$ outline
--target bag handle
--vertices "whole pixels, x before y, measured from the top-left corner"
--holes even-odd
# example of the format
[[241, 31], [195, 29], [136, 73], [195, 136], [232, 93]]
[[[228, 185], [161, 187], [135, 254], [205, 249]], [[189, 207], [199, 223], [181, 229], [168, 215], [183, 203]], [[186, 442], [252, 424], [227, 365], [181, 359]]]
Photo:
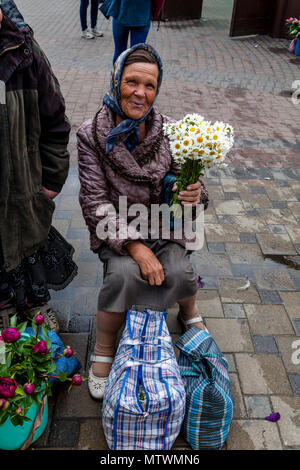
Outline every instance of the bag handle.
[[228, 366], [227, 362], [225, 362], [223, 357], [221, 354], [213, 353], [199, 353], [198, 357], [194, 357], [187, 351], [183, 349], [181, 349], [181, 352], [193, 362], [200, 362], [204, 359], [208, 358], [215, 359], [219, 360], [228, 371]]
[[20, 450], [26, 450], [30, 445], [33, 439], [38, 428], [41, 426], [42, 422], [43, 415], [47, 400], [47, 394], [43, 396], [42, 404], [39, 409], [38, 413], [36, 417], [30, 434], [28, 438], [24, 443]]
[[144, 341], [139, 338], [134, 338], [126, 340], [127, 341], [123, 344], [126, 345], [147, 345], [160, 346], [160, 341], [163, 341], [164, 343], [171, 344], [170, 339], [162, 336], [159, 336], [152, 339], [151, 338], [146, 341]]
[[211, 378], [206, 370], [205, 372], [204, 372], [199, 369], [195, 362], [192, 362], [192, 365], [195, 370], [196, 368], [196, 371], [189, 370], [185, 371], [180, 371], [181, 376], [189, 376], [198, 377], [202, 375], [205, 375], [207, 379], [211, 382], [214, 380], [215, 372], [216, 374], [216, 368], [209, 372], [211, 372]]
[[[181, 371], [181, 375], [184, 376], [197, 376], [197, 377], [203, 374], [203, 371], [200, 370], [197, 364], [198, 363], [204, 360], [207, 360], [207, 358], [212, 358], [217, 359], [222, 363], [224, 367], [228, 370], [228, 365], [225, 361], [224, 363], [223, 357], [217, 354], [208, 353], [204, 353], [198, 358], [194, 358], [192, 361], [192, 367], [197, 371], [190, 371], [192, 370], [185, 371]], [[212, 377], [209, 377], [207, 372], [205, 370], [205, 374], [209, 380], [213, 380], [216, 372], [216, 368], [212, 367], [211, 369]]]
[[157, 360], [152, 360], [154, 361], [148, 360], [142, 360], [138, 358], [136, 358], [133, 360], [128, 360], [126, 364], [125, 362], [125, 367], [133, 367], [143, 365], [148, 365], [160, 367], [164, 367], [166, 362], [172, 360], [172, 358], [170, 357], [166, 357], [168, 358]]

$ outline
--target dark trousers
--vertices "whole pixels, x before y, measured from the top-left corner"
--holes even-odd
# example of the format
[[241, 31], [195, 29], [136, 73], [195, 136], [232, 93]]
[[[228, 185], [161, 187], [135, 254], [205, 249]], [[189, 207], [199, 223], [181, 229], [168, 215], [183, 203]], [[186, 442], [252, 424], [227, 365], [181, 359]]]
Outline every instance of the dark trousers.
[[[87, 29], [87, 11], [89, 4], [89, 0], [81, 0], [80, 7], [80, 18], [82, 30], [83, 31]], [[90, 10], [91, 20], [91, 29], [95, 28], [97, 24], [98, 10], [99, 1], [97, 0], [91, 0], [91, 6]]]
[[118, 23], [113, 17], [112, 24], [113, 34], [115, 46], [115, 50], [113, 60], [113, 64], [118, 57], [123, 51], [127, 49], [128, 38], [130, 32], [130, 47], [140, 43], [145, 43], [151, 24], [150, 19], [146, 26], [138, 27], [126, 27]]

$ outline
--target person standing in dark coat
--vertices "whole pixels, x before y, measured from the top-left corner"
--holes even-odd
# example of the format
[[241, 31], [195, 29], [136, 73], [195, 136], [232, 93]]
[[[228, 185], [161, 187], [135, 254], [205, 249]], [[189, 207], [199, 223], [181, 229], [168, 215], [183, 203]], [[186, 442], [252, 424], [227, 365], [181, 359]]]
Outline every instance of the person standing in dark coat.
[[1, 137], [0, 154], [0, 330], [3, 325], [4, 319], [17, 312], [30, 317], [40, 310], [51, 329], [58, 332], [58, 321], [47, 303], [50, 298], [49, 288], [57, 290], [64, 288], [77, 273], [77, 267], [72, 259], [73, 249], [51, 224], [55, 205], [53, 200], [60, 192], [68, 175], [69, 165], [69, 153], [67, 149], [70, 130], [70, 124], [65, 114], [65, 105], [58, 82], [45, 55], [35, 40], [32, 29], [27, 25], [17, 8], [13, 0], [0, 0], [0, 133]]

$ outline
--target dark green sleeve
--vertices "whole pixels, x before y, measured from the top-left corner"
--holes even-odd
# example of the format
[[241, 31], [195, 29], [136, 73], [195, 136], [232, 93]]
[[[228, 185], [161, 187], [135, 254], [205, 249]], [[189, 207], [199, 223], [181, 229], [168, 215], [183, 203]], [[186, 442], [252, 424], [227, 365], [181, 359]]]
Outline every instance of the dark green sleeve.
[[42, 176], [42, 183], [47, 189], [60, 192], [68, 174], [69, 166], [69, 153], [67, 149], [71, 127], [68, 119], [65, 114], [65, 103], [61, 93], [59, 84], [52, 70], [49, 62], [47, 58], [36, 42], [34, 42], [34, 57], [37, 62], [38, 78], [38, 82], [37, 86], [41, 129], [40, 144], [39, 144], [41, 160], [43, 169]]

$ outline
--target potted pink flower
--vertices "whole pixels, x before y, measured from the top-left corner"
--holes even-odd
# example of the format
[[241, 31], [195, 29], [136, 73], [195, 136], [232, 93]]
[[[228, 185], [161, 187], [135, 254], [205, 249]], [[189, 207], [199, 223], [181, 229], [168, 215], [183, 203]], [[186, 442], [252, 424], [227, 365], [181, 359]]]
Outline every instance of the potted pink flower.
[[68, 377], [68, 373], [59, 372], [57, 376], [53, 374], [57, 368], [55, 360], [62, 356], [69, 358], [73, 355], [73, 351], [68, 345], [62, 354], [53, 358], [52, 344], [49, 338], [48, 330], [43, 326], [44, 320], [43, 316], [39, 312], [31, 321], [33, 334], [28, 334], [27, 321], [18, 325], [16, 315], [11, 318], [10, 327], [0, 332], [0, 449], [24, 449], [40, 437], [46, 427], [48, 419], [48, 397], [51, 393], [52, 383], [48, 382], [50, 378], [56, 378], [63, 382], [70, 381], [69, 390], [73, 386], [78, 386], [86, 379], [77, 374], [72, 377]]

